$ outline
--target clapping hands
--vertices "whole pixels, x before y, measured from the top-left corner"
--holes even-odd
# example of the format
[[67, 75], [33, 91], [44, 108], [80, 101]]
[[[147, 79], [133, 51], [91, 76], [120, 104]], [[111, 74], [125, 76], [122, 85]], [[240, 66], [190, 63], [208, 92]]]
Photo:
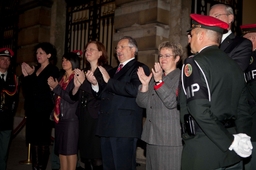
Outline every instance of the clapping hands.
[[74, 80], [74, 86], [79, 88], [81, 85], [85, 80], [85, 74], [82, 70], [78, 69], [74, 69], [74, 75], [75, 73]]
[[58, 80], [53, 78], [54, 77], [49, 77], [47, 81], [50, 88], [52, 91], [58, 84]]
[[29, 75], [33, 74], [34, 70], [35, 72], [35, 67], [34, 66], [30, 67], [27, 63], [23, 62], [21, 65], [21, 69], [22, 73], [24, 76], [25, 77]]

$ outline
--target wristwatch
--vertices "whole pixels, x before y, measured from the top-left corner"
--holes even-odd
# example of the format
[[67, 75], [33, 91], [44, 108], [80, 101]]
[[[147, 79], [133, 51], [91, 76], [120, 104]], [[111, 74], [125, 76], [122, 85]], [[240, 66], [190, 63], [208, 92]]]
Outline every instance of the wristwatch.
[[155, 81], [155, 85], [159, 84], [160, 83], [164, 81], [160, 80], [159, 81]]

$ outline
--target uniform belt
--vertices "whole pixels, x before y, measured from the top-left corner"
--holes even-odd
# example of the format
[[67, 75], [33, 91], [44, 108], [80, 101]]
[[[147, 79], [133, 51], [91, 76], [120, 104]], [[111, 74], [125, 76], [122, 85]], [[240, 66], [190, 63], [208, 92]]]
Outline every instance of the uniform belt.
[[[197, 133], [195, 132], [203, 132], [203, 131], [193, 118], [190, 114], [188, 114], [184, 116], [184, 119], [185, 125], [181, 126], [183, 127], [183, 134], [186, 133], [188, 133], [189, 136], [193, 136]], [[235, 127], [235, 119], [226, 119], [221, 121], [220, 121], [224, 126], [226, 128], [230, 128]]]

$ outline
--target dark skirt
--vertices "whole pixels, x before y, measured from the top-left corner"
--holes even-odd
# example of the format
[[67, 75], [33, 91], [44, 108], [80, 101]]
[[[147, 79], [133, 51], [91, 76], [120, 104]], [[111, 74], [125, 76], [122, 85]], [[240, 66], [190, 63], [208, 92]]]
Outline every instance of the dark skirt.
[[60, 120], [59, 123], [55, 123], [55, 152], [58, 156], [58, 154], [67, 155], [72, 155], [77, 154], [78, 150], [78, 146], [79, 124], [78, 119], [74, 120]]
[[101, 156], [100, 137], [96, 136], [95, 133], [97, 125], [98, 119], [96, 119], [92, 118], [88, 112], [86, 113], [82, 113], [79, 118], [79, 146], [81, 161], [83, 162], [87, 159], [100, 159], [101, 157]]

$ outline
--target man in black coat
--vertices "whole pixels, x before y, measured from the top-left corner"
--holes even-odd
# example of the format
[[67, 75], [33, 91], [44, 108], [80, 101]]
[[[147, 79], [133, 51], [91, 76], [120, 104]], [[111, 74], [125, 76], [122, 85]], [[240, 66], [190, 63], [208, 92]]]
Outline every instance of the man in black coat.
[[99, 84], [90, 72], [89, 70], [86, 75], [88, 80], [91, 82], [94, 90], [101, 99], [101, 104], [99, 112], [99, 117], [98, 126], [96, 134], [101, 137], [101, 142], [103, 165], [104, 170], [136, 170], [136, 152], [137, 140], [141, 137], [143, 109], [138, 106], [136, 102], [136, 98], [138, 90], [138, 86], [141, 84], [137, 74], [138, 67], [142, 67], [147, 75], [149, 75], [149, 68], [135, 59], [135, 55], [137, 54], [138, 50], [136, 41], [132, 37], [126, 36], [119, 40], [116, 49], [117, 57], [120, 63], [118, 67], [111, 70], [108, 73], [103, 67], [99, 66], [99, 68], [104, 80], [104, 84]]
[[234, 14], [233, 10], [230, 6], [223, 4], [217, 4], [212, 6], [209, 12], [209, 15], [213, 17], [217, 18], [222, 21], [227, 23], [229, 26], [227, 30], [229, 30], [224, 34], [223, 34], [220, 46], [220, 49], [224, 51], [226, 53], [239, 65], [243, 72], [247, 69], [251, 55], [252, 43], [247, 39], [241, 36], [236, 36], [231, 30], [232, 23], [234, 20]]
[[244, 35], [244, 37], [251, 41], [253, 45], [252, 52], [249, 65], [245, 72], [245, 76], [247, 84], [248, 92], [249, 92], [248, 97], [249, 103], [251, 107], [250, 112], [252, 115], [253, 119], [253, 124], [251, 130], [251, 137], [253, 148], [251, 158], [249, 159], [244, 160], [245, 164], [245, 170], [255, 170], [256, 168], [256, 24], [247, 24], [240, 26], [240, 27]]
[[11, 49], [7, 48], [1, 48], [0, 51], [0, 168], [1, 170], [5, 170], [6, 168], [7, 157], [8, 149], [12, 133], [14, 117], [17, 104], [18, 104], [18, 83], [17, 76], [11, 72], [10, 72], [9, 68], [11, 64], [11, 57], [12, 59], [14, 53]]
[[246, 85], [244, 81], [243, 73], [236, 63], [231, 59], [221, 50], [218, 47], [223, 31], [228, 28], [228, 24], [217, 19], [209, 16], [195, 14], [191, 14], [192, 22], [190, 46], [192, 51], [195, 55], [186, 59], [182, 68], [182, 73], [180, 95], [181, 120], [183, 129], [183, 137], [184, 145], [182, 155], [182, 170], [205, 170], [238, 169], [242, 170], [244, 168], [240, 157], [247, 157], [251, 155], [252, 144], [250, 140], [251, 116], [249, 113], [249, 106], [247, 100]]

